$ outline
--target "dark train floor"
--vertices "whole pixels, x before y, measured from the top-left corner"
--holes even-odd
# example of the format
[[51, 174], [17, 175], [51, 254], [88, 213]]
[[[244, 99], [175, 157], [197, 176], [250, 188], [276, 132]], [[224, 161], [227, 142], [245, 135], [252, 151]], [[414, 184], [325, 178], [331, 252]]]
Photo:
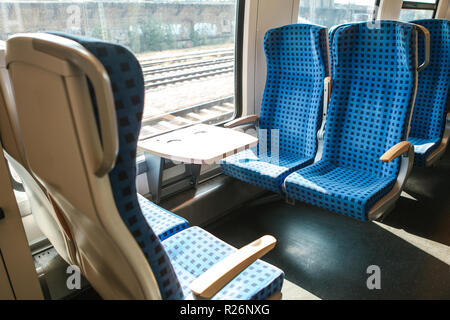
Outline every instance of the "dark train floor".
[[[263, 258], [285, 271], [286, 279], [321, 299], [450, 299], [450, 151], [432, 168], [414, 168], [407, 182], [405, 191], [392, 212], [381, 222], [361, 222], [302, 203], [291, 205], [281, 200], [257, 206], [246, 206], [210, 225], [205, 228], [218, 237], [239, 248], [264, 234], [272, 234], [279, 240], [275, 249]], [[368, 290], [366, 283], [368, 277], [367, 268], [371, 265], [378, 265], [381, 271], [381, 290]]]

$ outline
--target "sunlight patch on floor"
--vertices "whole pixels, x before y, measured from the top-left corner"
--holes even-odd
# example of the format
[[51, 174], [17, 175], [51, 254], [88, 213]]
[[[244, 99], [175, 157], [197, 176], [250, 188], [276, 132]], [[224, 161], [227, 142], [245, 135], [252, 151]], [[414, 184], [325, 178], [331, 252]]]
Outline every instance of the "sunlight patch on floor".
[[418, 200], [409, 194], [404, 191], [401, 192], [401, 197], [403, 197], [411, 200], [418, 201]]
[[282, 291], [281, 289], [282, 295], [282, 300], [321, 300], [320, 298], [300, 287], [289, 281], [285, 279], [284, 281]]
[[374, 223], [404, 240], [423, 251], [445, 263], [450, 266], [450, 247], [440, 243], [424, 238], [417, 236], [407, 232], [402, 229], [397, 229], [375, 221]]

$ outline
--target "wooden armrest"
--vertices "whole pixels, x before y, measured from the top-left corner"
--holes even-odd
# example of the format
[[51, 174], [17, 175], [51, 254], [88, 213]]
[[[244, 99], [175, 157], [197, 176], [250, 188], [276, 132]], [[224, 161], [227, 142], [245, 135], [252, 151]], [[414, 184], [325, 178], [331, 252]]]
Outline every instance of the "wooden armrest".
[[191, 283], [190, 288], [195, 295], [208, 299], [212, 297], [235, 277], [251, 264], [271, 250], [275, 247], [276, 239], [272, 236], [266, 235], [243, 247], [216, 264], [197, 278]]
[[390, 162], [399, 156], [409, 151], [409, 150], [412, 146], [410, 142], [406, 141], [403, 141], [399, 143], [392, 147], [387, 151], [380, 157], [380, 160], [384, 162]]
[[224, 125], [225, 128], [232, 128], [241, 125], [249, 123], [255, 122], [258, 120], [258, 116], [256, 115], [248, 115], [243, 117], [242, 117], [231, 121], [225, 124]]

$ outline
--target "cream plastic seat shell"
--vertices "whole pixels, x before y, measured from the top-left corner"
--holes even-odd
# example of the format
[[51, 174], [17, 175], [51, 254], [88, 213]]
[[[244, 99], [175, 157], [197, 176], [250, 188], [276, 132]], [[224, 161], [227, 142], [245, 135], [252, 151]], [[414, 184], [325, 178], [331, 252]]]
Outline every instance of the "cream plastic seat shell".
[[0, 41], [0, 135], [3, 143], [4, 153], [10, 165], [20, 177], [30, 204], [32, 214], [34, 220], [41, 231], [45, 235], [61, 257], [69, 264], [73, 263], [76, 255], [74, 246], [70, 239], [65, 233], [63, 228], [51, 203], [39, 183], [34, 179], [29, 171], [21, 141], [19, 124], [18, 126], [14, 96], [5, 62], [5, 43]]

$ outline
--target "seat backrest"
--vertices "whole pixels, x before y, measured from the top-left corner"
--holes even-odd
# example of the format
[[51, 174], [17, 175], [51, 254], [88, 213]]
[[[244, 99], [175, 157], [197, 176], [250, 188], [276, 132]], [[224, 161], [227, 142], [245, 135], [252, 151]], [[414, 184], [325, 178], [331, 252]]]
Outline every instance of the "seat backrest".
[[[442, 138], [445, 126], [445, 121], [446, 113], [450, 105], [450, 21], [446, 20], [433, 19], [414, 20], [412, 23], [421, 25], [428, 29], [430, 33], [430, 61], [427, 67], [419, 72], [419, 78], [417, 96], [411, 126], [411, 136], [426, 139], [438, 139]], [[424, 51], [423, 47], [424, 45], [423, 36], [419, 35], [419, 60], [423, 60]]]
[[14, 35], [7, 43], [7, 64], [16, 96], [16, 101], [23, 142], [30, 170], [48, 191], [68, 222], [77, 248], [80, 268], [88, 280], [104, 298], [165, 299], [183, 298], [181, 287], [164, 249], [142, 213], [137, 198], [135, 178], [136, 172], [136, 151], [144, 100], [144, 85], [142, 71], [136, 57], [125, 47], [93, 39], [79, 38], [61, 34], [39, 34]]
[[5, 43], [1, 41], [0, 46], [0, 137], [2, 141], [4, 151], [10, 165], [20, 177], [29, 202], [33, 217], [39, 228], [48, 239], [58, 253], [66, 262], [71, 263], [74, 261], [76, 254], [75, 249], [68, 235], [66, 234], [63, 226], [44, 191], [37, 181], [33, 178], [28, 170], [24, 152], [21, 142], [19, 125], [18, 125], [13, 92], [5, 62]]
[[332, 89], [328, 117], [325, 130], [323, 159], [339, 165], [379, 175], [397, 175], [399, 168], [398, 159], [389, 163], [383, 163], [379, 159], [388, 149], [403, 140], [407, 140], [408, 128], [415, 97], [417, 73], [417, 31], [414, 25], [395, 21], [380, 21], [376, 28], [366, 23], [345, 24], [334, 30], [330, 51], [332, 56]]
[[322, 118], [324, 80], [329, 74], [328, 41], [327, 28], [319, 26], [306, 24], [293, 24], [270, 30], [266, 34], [264, 40], [264, 47], [267, 64], [267, 75], [260, 116], [260, 129], [268, 129], [268, 150], [271, 146], [270, 129], [279, 129], [279, 153], [300, 156], [314, 157], [317, 147], [317, 132], [320, 126]]
[[14, 98], [8, 73], [5, 60], [6, 50], [6, 43], [0, 40], [0, 116], [0, 130], [3, 147], [8, 153], [11, 156], [22, 164], [25, 164], [24, 153], [18, 133], [19, 130], [17, 120], [14, 116], [15, 112]]
[[[329, 31], [328, 35], [330, 48], [331, 48], [333, 41], [335, 32], [341, 27], [345, 25], [353, 24], [351, 23], [345, 23], [343, 24], [332, 26], [329, 30]], [[334, 56], [330, 54], [330, 66], [333, 65], [334, 61], [333, 60]], [[333, 76], [331, 73], [331, 66], [330, 68], [330, 76], [333, 77]]]

